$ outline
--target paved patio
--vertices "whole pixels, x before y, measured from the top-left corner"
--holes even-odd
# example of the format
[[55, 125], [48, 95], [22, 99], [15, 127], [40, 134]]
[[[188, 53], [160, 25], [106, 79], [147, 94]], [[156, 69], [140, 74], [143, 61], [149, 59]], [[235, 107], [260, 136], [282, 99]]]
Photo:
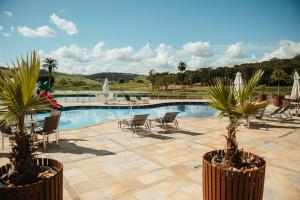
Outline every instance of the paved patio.
[[[48, 144], [47, 149], [41, 156], [57, 159], [64, 164], [64, 199], [109, 199], [128, 200], [139, 199], [143, 200], [152, 199], [170, 199], [174, 200], [197, 199], [202, 199], [202, 170], [201, 165], [202, 155], [209, 150], [224, 148], [224, 138], [226, 121], [215, 117], [204, 119], [179, 119], [180, 130], [175, 133], [164, 134], [160, 136], [157, 132], [159, 128], [155, 128], [152, 135], [142, 138], [134, 136], [127, 130], [118, 129], [116, 121], [81, 129], [60, 132], [60, 140], [58, 146], [54, 143]], [[287, 199], [299, 199], [300, 193], [300, 118], [288, 123], [267, 122], [268, 131], [261, 123], [253, 123], [253, 129], [240, 128], [237, 136], [240, 147], [264, 157], [267, 162], [267, 168], [264, 193], [264, 200]], [[1, 152], [0, 165], [7, 162], [6, 154], [9, 150], [7, 140], [5, 150]]]

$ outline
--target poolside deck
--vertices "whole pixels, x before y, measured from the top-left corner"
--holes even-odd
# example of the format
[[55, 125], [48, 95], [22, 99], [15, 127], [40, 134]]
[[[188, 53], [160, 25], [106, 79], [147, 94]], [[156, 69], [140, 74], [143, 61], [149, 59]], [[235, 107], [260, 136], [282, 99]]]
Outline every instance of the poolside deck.
[[[202, 155], [209, 150], [224, 148], [224, 138], [226, 121], [214, 117], [205, 119], [179, 119], [180, 129], [177, 133], [158, 135], [159, 128], [155, 128], [152, 135], [143, 138], [133, 137], [129, 131], [118, 129], [117, 122], [114, 121], [86, 128], [61, 132], [59, 144], [52, 143], [48, 145], [46, 150], [41, 156], [57, 159], [64, 164], [64, 199], [109, 199], [128, 200], [139, 199], [143, 200], [152, 199], [170, 199], [175, 200], [202, 199], [202, 170], [201, 165]], [[299, 156], [300, 146], [300, 117], [288, 123], [267, 122], [268, 131], [261, 123], [254, 123], [252, 129], [240, 128], [237, 135], [240, 147], [266, 158], [267, 166], [264, 194], [264, 200], [286, 199], [293, 200], [299, 199], [300, 191], [300, 160]], [[8, 159], [4, 157], [9, 150], [7, 140], [4, 153], [1, 153], [0, 164], [6, 163]]]

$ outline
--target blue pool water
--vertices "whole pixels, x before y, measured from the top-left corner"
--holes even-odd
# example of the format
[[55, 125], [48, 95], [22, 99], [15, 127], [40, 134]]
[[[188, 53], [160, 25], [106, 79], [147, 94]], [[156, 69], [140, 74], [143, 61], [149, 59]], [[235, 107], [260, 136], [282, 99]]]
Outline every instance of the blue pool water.
[[[192, 103], [187, 104], [181, 103], [182, 104], [170, 105], [157, 105], [149, 107], [133, 107], [132, 109], [129, 107], [124, 108], [108, 107], [109, 108], [101, 107], [88, 107], [70, 108], [66, 108], [62, 112], [61, 121], [60, 119], [59, 129], [62, 130], [74, 129], [81, 128], [113, 120], [125, 119], [124, 118], [128, 119], [132, 118], [136, 114], [150, 114], [148, 118], [153, 118], [162, 117], [167, 112], [173, 112], [177, 111], [181, 113], [179, 113], [178, 118], [203, 118], [215, 115], [217, 111], [207, 105], [203, 104], [190, 104]], [[48, 113], [37, 114], [38, 119], [42, 119], [46, 116], [51, 115]]]

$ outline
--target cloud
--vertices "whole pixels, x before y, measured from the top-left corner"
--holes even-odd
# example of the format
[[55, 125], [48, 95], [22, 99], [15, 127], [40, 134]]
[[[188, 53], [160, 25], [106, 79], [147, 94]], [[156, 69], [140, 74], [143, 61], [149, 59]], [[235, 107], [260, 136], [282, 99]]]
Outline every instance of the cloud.
[[12, 17], [13, 13], [12, 15], [12, 12], [8, 11], [4, 11], [4, 14], [10, 17]]
[[4, 33], [2, 34], [6, 37], [10, 37], [12, 35], [9, 33]]
[[152, 49], [150, 48], [150, 44], [148, 43], [146, 44], [137, 52], [133, 55], [133, 59], [141, 61], [141, 60], [146, 59], [152, 57], [154, 53]]
[[71, 21], [67, 21], [67, 20], [61, 18], [54, 13], [50, 16], [50, 23], [54, 24], [60, 29], [66, 32], [67, 32], [68, 35], [71, 35], [78, 34], [78, 33], [75, 23]]
[[14, 26], [11, 26], [10, 28], [11, 32], [14, 32]]
[[17, 29], [19, 33], [26, 37], [54, 37], [56, 34], [56, 32], [48, 26], [42, 26], [35, 29], [32, 29], [24, 25], [25, 26], [19, 26]]
[[[101, 72], [128, 72], [133, 73], [148, 74], [149, 70], [154, 69], [159, 72], [163, 72], [167, 71], [172, 72], [178, 71], [177, 66], [180, 61], [186, 62], [189, 69], [195, 69], [203, 67], [210, 67], [233, 66], [236, 64], [256, 62], [262, 59], [265, 56], [276, 55], [293, 57], [295, 54], [300, 53], [300, 43], [289, 41], [281, 41], [278, 48], [273, 47], [271, 52], [262, 54], [270, 49], [270, 45], [266, 48], [262, 46], [242, 42], [226, 45], [211, 45], [195, 42], [186, 43], [179, 49], [175, 49], [170, 45], [163, 43], [159, 44], [157, 47], [151, 48], [149, 42], [139, 48], [135, 49], [131, 46], [107, 49], [104, 42], [98, 42], [94, 47], [90, 48], [79, 47], [75, 44], [60, 47], [50, 52], [40, 51], [42, 59], [48, 56], [58, 59], [59, 67], [59, 71], [70, 73], [78, 73], [89, 74]], [[260, 57], [250, 53], [254, 51], [256, 47], [259, 51], [264, 50], [264, 52], [260, 52]], [[200, 48], [200, 46], [210, 46], [205, 50]], [[188, 50], [186, 54], [182, 54], [182, 50]], [[212, 52], [207, 54], [207, 50]]]
[[121, 48], [116, 48], [109, 50], [105, 51], [104, 56], [105, 59], [108, 60], [113, 60], [124, 61], [128, 61], [132, 60], [132, 56], [134, 51], [132, 47], [125, 47]]
[[263, 58], [259, 59], [262, 61], [269, 60], [276, 57], [277, 58], [282, 58], [280, 59], [287, 58], [291, 58], [295, 56], [300, 54], [300, 42], [295, 42], [288, 40], [281, 40], [278, 45], [279, 47], [275, 50], [269, 53], [265, 53], [263, 57]]
[[73, 44], [69, 46], [64, 46], [59, 48], [55, 50], [50, 53], [50, 56], [55, 57], [56, 57], [59, 59], [67, 59], [71, 61], [81, 62], [85, 62], [89, 61], [89, 56], [88, 49], [84, 48], [81, 48], [74, 44]]
[[101, 43], [96, 44], [92, 51], [93, 58], [94, 57], [99, 57], [103, 56], [104, 51], [103, 49], [105, 45], [105, 43], [103, 42], [99, 42]]
[[203, 42], [199, 41], [197, 42], [191, 42], [184, 44], [181, 51], [179, 51], [179, 54], [187, 56], [205, 57], [209, 57], [213, 56], [213, 54], [211, 50], [210, 43], [208, 42]]

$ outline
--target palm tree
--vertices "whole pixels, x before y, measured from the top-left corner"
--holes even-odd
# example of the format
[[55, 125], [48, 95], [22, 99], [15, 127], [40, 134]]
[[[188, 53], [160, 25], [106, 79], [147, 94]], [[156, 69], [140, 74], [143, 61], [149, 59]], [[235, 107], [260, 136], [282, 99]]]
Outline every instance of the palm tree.
[[178, 66], [178, 70], [181, 72], [184, 72], [186, 70], [187, 66], [184, 62], [180, 61], [182, 62], [179, 62]]
[[51, 75], [53, 70], [57, 68], [57, 64], [58, 65], [56, 60], [51, 58], [50, 56], [50, 58], [46, 58], [43, 62], [44, 62], [43, 67], [43, 68], [48, 70], [49, 76], [49, 90], [51, 90]]
[[33, 160], [35, 156], [30, 134], [27, 133], [24, 127], [25, 115], [32, 112], [34, 110], [39, 110], [48, 108], [48, 104], [36, 94], [36, 83], [38, 79], [40, 70], [40, 59], [36, 52], [32, 52], [29, 59], [28, 55], [25, 61], [24, 57], [11, 65], [13, 67], [7, 70], [2, 70], [0, 77], [0, 121], [2, 125], [9, 126], [16, 123], [16, 132], [14, 133], [15, 143], [12, 149], [11, 157], [11, 161], [14, 167], [15, 172], [14, 177], [12, 182], [16, 185], [20, 185], [30, 183], [36, 180], [38, 175], [38, 167], [34, 164]]
[[184, 73], [183, 73], [186, 69], [187, 67], [186, 63], [185, 63], [181, 61], [180, 61], [177, 67], [178, 67], [178, 70], [182, 73], [179, 74], [178, 75], [178, 79], [180, 80], [181, 84], [182, 85], [183, 85], [184, 77]]
[[267, 101], [256, 103], [249, 101], [249, 97], [252, 92], [258, 83], [260, 79], [263, 74], [263, 71], [259, 70], [253, 76], [245, 85], [242, 90], [236, 91], [234, 88], [232, 80], [224, 78], [216, 78], [211, 81], [210, 92], [211, 106], [215, 108], [220, 111], [219, 117], [226, 117], [229, 119], [229, 123], [227, 127], [227, 133], [226, 140], [227, 144], [224, 152], [225, 152], [224, 158], [222, 158], [222, 166], [227, 167], [233, 167], [241, 164], [242, 160], [241, 159], [240, 151], [238, 149], [238, 144], [236, 140], [236, 134], [237, 124], [242, 118], [247, 119], [251, 116], [256, 114], [259, 110], [267, 106]]

